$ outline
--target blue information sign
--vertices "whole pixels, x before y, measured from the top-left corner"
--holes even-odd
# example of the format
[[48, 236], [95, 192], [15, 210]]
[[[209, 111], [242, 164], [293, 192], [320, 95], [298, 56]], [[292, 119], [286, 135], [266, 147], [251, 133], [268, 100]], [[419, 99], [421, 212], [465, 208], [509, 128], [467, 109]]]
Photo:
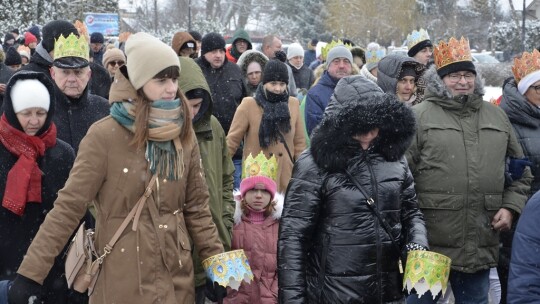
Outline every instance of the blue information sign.
[[85, 24], [88, 30], [88, 33], [91, 34], [94, 32], [99, 32], [106, 36], [119, 36], [119, 18], [118, 14], [114, 13], [84, 13], [85, 17]]

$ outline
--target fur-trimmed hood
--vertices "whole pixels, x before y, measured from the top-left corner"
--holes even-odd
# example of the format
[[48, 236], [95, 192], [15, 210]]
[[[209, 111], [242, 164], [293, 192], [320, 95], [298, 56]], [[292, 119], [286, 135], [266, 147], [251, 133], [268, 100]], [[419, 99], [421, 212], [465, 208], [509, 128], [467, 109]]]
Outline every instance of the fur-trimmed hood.
[[259, 63], [260, 64], [262, 69], [264, 70], [264, 68], [269, 59], [266, 55], [261, 52], [255, 50], [249, 49], [244, 52], [239, 58], [237, 62], [237, 64], [241, 69], [244, 77], [248, 76], [247, 75], [247, 68], [251, 62], [255, 61]]
[[311, 153], [318, 167], [329, 172], [338, 172], [344, 170], [351, 159], [362, 152], [361, 145], [352, 137], [358, 134], [365, 133], [375, 128], [379, 128], [379, 133], [371, 152], [380, 154], [387, 161], [396, 161], [400, 159], [408, 148], [415, 133], [415, 119], [412, 110], [394, 96], [383, 93], [375, 83], [361, 76], [343, 78], [336, 87], [330, 103], [325, 112], [324, 117], [318, 127], [314, 129], [311, 140]]
[[[431, 67], [426, 71], [424, 75], [424, 79], [426, 84], [426, 100], [428, 95], [434, 95], [443, 98], [448, 99], [452, 99], [454, 96], [450, 92], [439, 75], [437, 73], [436, 66], [431, 64]], [[485, 93], [484, 80], [481, 74], [477, 68], [476, 72], [475, 85], [475, 89], [473, 94], [483, 96]]]
[[[234, 220], [234, 224], [237, 225], [242, 221], [241, 198], [241, 194], [239, 190], [237, 189], [236, 189], [233, 194], [234, 195], [235, 205]], [[280, 193], [276, 193], [274, 199], [276, 202], [276, 204], [274, 212], [270, 215], [273, 219], [278, 220], [280, 219], [282, 214], [284, 201], [284, 195]]]

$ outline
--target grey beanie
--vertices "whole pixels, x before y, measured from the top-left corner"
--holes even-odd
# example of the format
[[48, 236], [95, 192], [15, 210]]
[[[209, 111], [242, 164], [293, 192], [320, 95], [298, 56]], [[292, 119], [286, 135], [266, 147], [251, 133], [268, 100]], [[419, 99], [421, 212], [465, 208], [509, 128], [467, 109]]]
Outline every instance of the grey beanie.
[[338, 45], [334, 47], [333, 47], [328, 53], [326, 60], [327, 64], [328, 64], [337, 58], [344, 58], [348, 59], [351, 64], [353, 63], [353, 57], [351, 51], [343, 45]]

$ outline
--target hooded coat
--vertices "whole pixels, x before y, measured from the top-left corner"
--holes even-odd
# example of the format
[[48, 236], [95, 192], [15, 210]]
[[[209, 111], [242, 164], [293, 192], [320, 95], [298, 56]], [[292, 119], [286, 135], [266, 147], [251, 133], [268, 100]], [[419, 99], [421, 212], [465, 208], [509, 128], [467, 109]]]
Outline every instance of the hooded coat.
[[228, 296], [223, 303], [238, 304], [246, 304], [257, 303], [266, 304], [277, 303], [278, 289], [277, 262], [277, 246], [279, 223], [283, 207], [283, 195], [277, 192], [274, 199], [276, 203], [273, 212], [266, 218], [262, 224], [255, 224], [242, 212], [240, 196], [235, 195], [236, 201], [236, 207], [234, 217], [234, 226], [232, 240], [232, 250], [243, 249], [245, 253], [254, 276], [253, 281], [247, 285], [244, 281], [238, 291], [229, 289]]
[[[37, 159], [38, 167], [43, 172], [41, 190], [42, 203], [28, 202], [23, 215], [19, 216], [4, 207], [0, 206], [0, 257], [0, 280], [13, 280], [27, 250], [47, 215], [52, 209], [59, 190], [63, 188], [73, 164], [75, 157], [73, 149], [66, 143], [57, 138], [55, 146], [46, 149], [44, 156]], [[45, 303], [54, 304], [67, 303], [67, 284], [65, 279], [63, 253], [55, 256], [51, 270], [44, 280]], [[16, 119], [10, 94], [15, 81], [26, 79], [37, 79], [47, 87], [52, 101], [54, 101], [54, 86], [43, 73], [18, 72], [12, 79], [12, 85], [8, 86], [4, 107], [4, 111], [9, 124], [23, 132], [20, 125]], [[19, 158], [11, 153], [5, 146], [0, 143], [0, 202], [3, 200], [8, 174]], [[45, 123], [41, 130], [46, 130], [51, 125], [55, 110], [54, 102], [51, 102]]]
[[[196, 246], [202, 259], [224, 252], [208, 206], [209, 197], [197, 143], [193, 133], [193, 141], [183, 143], [183, 159], [185, 170], [180, 180], [170, 180], [158, 178], [142, 210], [136, 231], [126, 229], [108, 256], [104, 259], [94, 291], [90, 297], [90, 304], [103, 303], [158, 303], [173, 304], [194, 302], [194, 284], [192, 256], [192, 243]], [[142, 195], [151, 177], [145, 157], [145, 148], [138, 149], [130, 145], [134, 134], [109, 116], [92, 125], [82, 142], [72, 170], [64, 188], [59, 192], [54, 208], [47, 216], [18, 271], [22, 275], [39, 283], [43, 282], [55, 257], [65, 245], [87, 208], [89, 202], [93, 202], [97, 213], [96, 222], [95, 246], [100, 253]], [[135, 98], [136, 91], [122, 73], [117, 73], [111, 95], [114, 100], [126, 100]]]
[[[190, 77], [179, 77], [179, 87], [184, 93], [194, 89], [203, 89], [206, 95], [202, 102], [199, 112], [193, 120], [193, 126], [197, 139], [209, 192], [209, 205], [213, 220], [217, 228], [220, 240], [224, 247], [225, 251], [229, 251], [231, 244], [231, 235], [233, 224], [234, 203], [233, 196], [233, 179], [234, 167], [226, 145], [226, 136], [219, 122], [212, 114], [212, 100], [209, 87], [198, 65], [191, 58], [179, 57], [182, 73]], [[206, 276], [199, 257], [195, 250], [193, 254], [195, 275], [195, 286], [204, 285]]]
[[517, 138], [523, 150], [524, 154], [534, 164], [530, 167], [535, 180], [531, 183], [530, 196], [540, 190], [540, 109], [526, 100], [525, 96], [519, 93], [515, 80], [513, 78], [503, 86], [503, 91], [502, 100], [499, 106], [505, 111], [516, 133]]
[[[427, 248], [427, 238], [422, 214], [418, 208], [412, 175], [408, 168], [404, 154], [416, 130], [412, 111], [394, 97], [382, 93], [375, 84], [360, 76], [341, 78], [320, 125], [313, 131], [311, 148], [303, 153], [295, 164], [293, 176], [287, 189], [279, 233], [278, 252], [279, 303], [383, 303], [403, 299], [401, 278], [398, 265], [400, 253], [395, 250], [390, 237], [379, 222], [367, 204], [367, 199], [346, 175], [346, 170], [359, 180], [375, 200], [375, 204], [392, 229], [392, 235], [402, 246], [411, 241]], [[378, 137], [369, 149], [364, 150], [352, 136], [366, 132], [379, 127]]]
[[414, 107], [418, 129], [406, 156], [414, 176], [419, 204], [424, 214], [431, 249], [452, 258], [452, 270], [471, 273], [497, 266], [499, 247], [499, 233], [491, 228], [491, 222], [498, 209], [504, 208], [520, 213], [527, 198], [532, 177], [527, 167], [522, 178], [513, 182], [509, 187], [504, 188], [505, 157], [522, 158], [523, 153], [509, 120], [504, 111], [490, 103], [483, 101], [484, 87], [481, 75], [477, 75], [473, 94], [453, 97], [433, 66], [424, 74], [427, 85], [424, 101]]
[[242, 54], [238, 52], [235, 45], [236, 41], [240, 39], [247, 41], [248, 47], [247, 45], [247, 50], [248, 50], [252, 49], [252, 45], [251, 40], [248, 33], [244, 30], [242, 29], [238, 29], [234, 34], [232, 44], [226, 48], [226, 54], [227, 60], [231, 61], [233, 63], [237, 63], [237, 61], [240, 57]]
[[[381, 59], [378, 64], [377, 83], [385, 93], [392, 95], [397, 96], [397, 86], [400, 74], [404, 65], [413, 66], [416, 73], [415, 84], [416, 86], [419, 79], [425, 70], [425, 66], [410, 57], [394, 54], [390, 54]], [[418, 96], [416, 89], [414, 93], [411, 97], [412, 100], [406, 101], [405, 103], [414, 105], [421, 102], [422, 96]]]
[[[264, 149], [260, 146], [259, 137], [259, 130], [263, 114], [263, 110], [257, 103], [256, 99], [252, 97], [246, 97], [242, 101], [235, 114], [231, 128], [227, 136], [227, 143], [230, 155], [233, 155], [236, 150], [240, 145], [241, 141], [244, 140], [243, 151], [243, 161], [251, 154], [255, 156], [262, 151], [268, 159], [273, 155], [277, 158], [278, 165], [277, 180], [278, 192], [284, 192], [290, 179], [294, 162], [291, 159], [284, 144], [280, 142], [274, 143]], [[297, 160], [299, 156], [306, 147], [305, 139], [303, 131], [303, 122], [300, 113], [299, 101], [294, 97], [289, 97], [288, 103], [288, 107], [290, 115], [290, 124], [291, 128], [289, 132], [283, 135], [293, 159]]]
[[247, 69], [250, 64], [255, 61], [259, 63], [262, 69], [261, 74], [261, 82], [262, 80], [262, 71], [264, 71], [264, 68], [269, 59], [261, 52], [254, 50], [246, 50], [240, 57], [237, 62], [237, 65], [241, 68], [248, 96], [254, 96], [256, 92], [258, 85], [251, 85], [247, 79]]

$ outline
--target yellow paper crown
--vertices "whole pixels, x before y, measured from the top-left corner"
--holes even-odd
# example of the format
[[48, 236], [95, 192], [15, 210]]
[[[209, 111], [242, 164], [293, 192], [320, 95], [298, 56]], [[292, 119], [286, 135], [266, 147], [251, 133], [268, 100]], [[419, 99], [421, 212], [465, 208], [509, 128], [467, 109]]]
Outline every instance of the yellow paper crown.
[[245, 178], [255, 176], [262, 176], [267, 177], [275, 181], [277, 180], [278, 163], [276, 157], [273, 155], [269, 158], [266, 157], [262, 151], [254, 158], [250, 152], [249, 156], [244, 160], [244, 168], [242, 174], [242, 178]]
[[472, 61], [472, 58], [468, 39], [462, 37], [459, 41], [453, 37], [451, 37], [448, 42], [440, 41], [438, 45], [434, 49], [434, 61], [436, 66], [438, 70], [450, 64], [457, 62], [468, 61]]
[[426, 30], [422, 29], [418, 31], [414, 30], [412, 33], [407, 36], [407, 46], [409, 50], [417, 44], [421, 42], [426, 40], [430, 40], [429, 34], [428, 34]]
[[72, 33], [66, 38], [62, 35], [55, 41], [54, 50], [54, 60], [61, 58], [68, 57], [77, 57], [89, 60], [89, 46], [87, 40], [82, 35], [79, 37]]
[[413, 288], [416, 290], [419, 297], [423, 295], [428, 290], [432, 291], [433, 299], [442, 290], [443, 295], [446, 293], [451, 265], [451, 259], [444, 255], [435, 252], [427, 251], [409, 251], [407, 257], [406, 267], [403, 279], [403, 285], [410, 293]]
[[529, 74], [536, 71], [540, 70], [540, 52], [535, 49], [531, 53], [523, 52], [521, 58], [514, 58], [514, 64], [512, 67], [512, 71], [517, 84], [518, 83], [522, 79]]
[[336, 41], [332, 40], [332, 41], [324, 46], [321, 50], [321, 55], [324, 61], [327, 57], [329, 51], [336, 46], [340, 45], [344, 45], [349, 50], [353, 47], [349, 44], [344, 44], [341, 39]]

